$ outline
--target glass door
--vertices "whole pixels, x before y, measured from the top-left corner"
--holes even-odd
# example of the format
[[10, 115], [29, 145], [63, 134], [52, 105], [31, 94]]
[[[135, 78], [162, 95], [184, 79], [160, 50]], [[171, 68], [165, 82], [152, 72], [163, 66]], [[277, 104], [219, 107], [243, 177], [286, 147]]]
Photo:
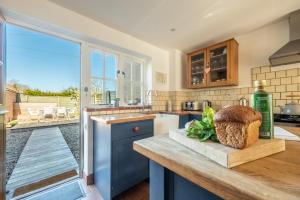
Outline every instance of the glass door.
[[5, 29], [4, 18], [3, 18], [0, 13], [0, 185], [0, 199], [5, 199], [6, 190], [5, 189], [5, 184], [6, 178], [5, 171], [6, 173], [5, 166], [5, 159], [6, 139], [5, 120], [4, 109], [5, 111], [4, 105], [5, 75], [4, 55], [5, 45]]
[[205, 75], [206, 71], [205, 69], [206, 57], [205, 50], [201, 51], [199, 51], [194, 53], [189, 56], [189, 60], [188, 60], [190, 68], [188, 71], [188, 79], [190, 88], [196, 88], [207, 85], [206, 84], [206, 80]]
[[5, 76], [4, 59], [5, 35], [5, 30], [4, 19], [3, 19], [0, 14], [0, 109], [3, 108], [4, 104], [4, 95], [5, 85], [4, 87], [5, 81]]
[[229, 51], [228, 46], [228, 42], [225, 42], [212, 47], [208, 49], [208, 75], [208, 85], [213, 86], [220, 86], [227, 82], [227, 81], [229, 77], [228, 63], [229, 59], [228, 52]]

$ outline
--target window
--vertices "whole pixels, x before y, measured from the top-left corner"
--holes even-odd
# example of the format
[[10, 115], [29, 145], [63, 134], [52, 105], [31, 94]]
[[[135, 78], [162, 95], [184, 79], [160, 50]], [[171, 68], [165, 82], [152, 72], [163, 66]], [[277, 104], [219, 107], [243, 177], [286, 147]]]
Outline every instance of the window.
[[117, 78], [116, 74], [117, 66], [117, 57], [115, 54], [107, 53], [99, 51], [93, 51], [91, 54], [91, 98], [92, 104], [108, 104], [109, 102], [109, 93], [112, 99], [116, 98], [117, 88]]
[[126, 56], [122, 54], [112, 53], [96, 50], [91, 51], [91, 103], [93, 104], [104, 105], [109, 104], [109, 93], [112, 101], [116, 98], [120, 98], [120, 103], [127, 105], [135, 105], [143, 103], [143, 90], [144, 86], [143, 77], [143, 61], [137, 59], [133, 57]]
[[124, 69], [124, 80], [123, 89], [124, 97], [123, 95], [124, 101], [125, 103], [130, 104], [141, 104], [142, 102], [142, 94], [143, 84], [142, 73], [143, 75], [142, 67], [142, 63], [140, 62], [134, 61], [131, 59], [126, 59], [124, 62], [123, 71]]

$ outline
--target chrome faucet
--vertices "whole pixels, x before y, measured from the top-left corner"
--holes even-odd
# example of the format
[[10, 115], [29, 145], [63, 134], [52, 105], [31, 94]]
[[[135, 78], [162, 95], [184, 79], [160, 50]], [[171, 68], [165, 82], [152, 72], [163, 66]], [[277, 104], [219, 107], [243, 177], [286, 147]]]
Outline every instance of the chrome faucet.
[[[150, 103], [149, 97], [153, 96], [151, 95], [158, 96], [157, 94], [157, 90], [149, 90], [146, 92], [145, 99], [143, 102], [143, 106], [142, 110], [144, 113], [145, 105], [146, 104], [148, 106], [150, 106], [149, 101]], [[151, 109], [152, 112], [152, 105], [150, 109]]]

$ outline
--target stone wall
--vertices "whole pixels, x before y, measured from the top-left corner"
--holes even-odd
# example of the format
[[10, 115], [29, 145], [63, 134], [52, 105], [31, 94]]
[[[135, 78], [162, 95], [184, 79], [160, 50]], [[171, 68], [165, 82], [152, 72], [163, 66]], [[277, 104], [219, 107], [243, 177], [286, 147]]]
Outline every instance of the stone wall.
[[64, 107], [71, 108], [76, 107], [75, 103], [79, 104], [77, 102], [70, 97], [60, 96], [36, 96], [24, 95], [20, 95], [21, 97], [21, 103], [54, 103], [59, 107]]
[[5, 99], [6, 108], [9, 112], [6, 115], [6, 122], [17, 119], [20, 120], [29, 119], [29, 115], [28, 110], [29, 108], [36, 109], [42, 109], [45, 107], [58, 107], [75, 108], [77, 109], [79, 105], [79, 102], [77, 102], [70, 97], [56, 96], [38, 96], [20, 95], [20, 99], [18, 101], [22, 101], [19, 104], [17, 101], [17, 92], [14, 88], [7, 88], [6, 91], [6, 101]]
[[[212, 101], [212, 105], [214, 109], [219, 109], [226, 105], [235, 105], [239, 104], [239, 99], [244, 97], [250, 100], [250, 95], [253, 93], [254, 89], [253, 87], [248, 87], [238, 88], [231, 87], [227, 88], [214, 88], [197, 90], [181, 91], [172, 91], [168, 92], [158, 91], [158, 96], [152, 96], [152, 100], [153, 110], [166, 110], [167, 101], [171, 100], [173, 106], [173, 110], [181, 110], [181, 106], [182, 102], [187, 101], [199, 101], [208, 100]], [[292, 98], [287, 96], [292, 94], [296, 95], [300, 95], [300, 68], [282, 70], [278, 71], [271, 71], [271, 66], [264, 66], [260, 67], [252, 68], [251, 72], [252, 82], [256, 80], [267, 80], [267, 85], [266, 90], [273, 94], [273, 101], [274, 113], [280, 113], [280, 106], [284, 106], [286, 103], [290, 103], [292, 100]], [[294, 102], [300, 103], [300, 97], [294, 97]]]

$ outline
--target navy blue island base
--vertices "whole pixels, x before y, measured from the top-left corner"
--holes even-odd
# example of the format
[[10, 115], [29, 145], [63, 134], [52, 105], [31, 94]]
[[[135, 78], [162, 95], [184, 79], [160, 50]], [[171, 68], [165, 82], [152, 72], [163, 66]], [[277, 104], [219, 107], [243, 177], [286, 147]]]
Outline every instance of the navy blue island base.
[[149, 165], [150, 163], [150, 200], [221, 200], [221, 198], [201, 187], [189, 181], [166, 168], [151, 160], [150, 159]]

